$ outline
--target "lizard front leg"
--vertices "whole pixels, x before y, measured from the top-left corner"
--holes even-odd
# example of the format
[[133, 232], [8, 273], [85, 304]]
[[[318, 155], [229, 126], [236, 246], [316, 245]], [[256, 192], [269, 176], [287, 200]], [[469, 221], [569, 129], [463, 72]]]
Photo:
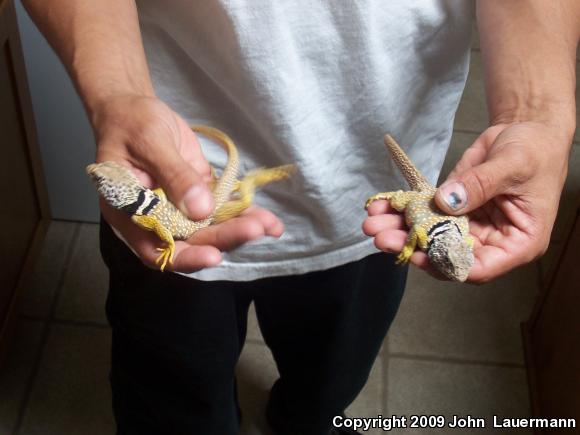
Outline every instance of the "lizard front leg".
[[421, 249], [426, 250], [428, 246], [428, 237], [427, 233], [424, 228], [414, 224], [409, 233], [405, 244], [402, 250], [397, 257], [396, 264], [404, 265], [408, 263], [412, 255], [415, 250], [418, 244]]
[[130, 218], [138, 225], [149, 231], [153, 231], [162, 241], [166, 243], [166, 247], [156, 249], [161, 252], [155, 263], [160, 265], [160, 270], [164, 272], [167, 263], [172, 264], [175, 251], [175, 244], [172, 233], [165, 227], [162, 224], [158, 219], [152, 216], [139, 215], [135, 215]]
[[380, 200], [388, 200], [391, 206], [401, 213], [406, 207], [412, 196], [414, 192], [405, 192], [400, 190], [395, 192], [382, 192], [372, 196], [368, 198], [365, 204], [365, 210], [375, 201]]

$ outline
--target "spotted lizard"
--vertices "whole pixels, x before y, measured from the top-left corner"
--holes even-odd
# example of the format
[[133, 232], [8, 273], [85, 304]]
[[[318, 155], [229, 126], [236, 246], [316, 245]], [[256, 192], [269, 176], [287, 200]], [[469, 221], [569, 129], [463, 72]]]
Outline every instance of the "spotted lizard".
[[295, 171], [295, 165], [291, 164], [265, 169], [258, 169], [250, 172], [239, 181], [237, 177], [239, 158], [235, 144], [226, 134], [215, 128], [200, 125], [191, 127], [193, 131], [218, 141], [227, 151], [228, 159], [220, 178], [213, 176], [211, 187], [215, 205], [213, 213], [205, 219], [196, 221], [190, 220], [174, 205], [168, 199], [161, 188], [151, 190], [143, 186], [136, 177], [128, 168], [112, 161], [91, 164], [87, 166], [87, 173], [94, 183], [99, 193], [110, 206], [128, 213], [131, 217], [132, 221], [145, 230], [153, 231], [166, 245], [156, 249], [161, 253], [155, 262], [163, 272], [168, 264], [172, 264], [175, 251], [175, 239], [180, 240], [188, 239], [196, 232], [212, 224], [216, 224], [237, 216], [251, 205], [256, 187], [287, 178]]
[[385, 135], [385, 143], [394, 161], [412, 190], [408, 191], [383, 192], [370, 197], [366, 202], [365, 208], [369, 207], [371, 203], [377, 200], [387, 200], [394, 209], [405, 214], [405, 221], [410, 230], [404, 247], [397, 257], [397, 264], [407, 264], [417, 246], [427, 254], [431, 264], [449, 279], [462, 282], [466, 280], [474, 261], [473, 250], [473, 240], [469, 233], [469, 222], [467, 216], [452, 216], [446, 215], [435, 205], [434, 198], [436, 188], [430, 184], [414, 165], [402, 149], [390, 135]]

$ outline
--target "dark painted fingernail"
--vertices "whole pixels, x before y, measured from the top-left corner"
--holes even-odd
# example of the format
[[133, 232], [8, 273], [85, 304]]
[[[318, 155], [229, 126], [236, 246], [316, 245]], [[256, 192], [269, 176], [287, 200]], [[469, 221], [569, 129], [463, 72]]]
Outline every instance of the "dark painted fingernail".
[[450, 182], [445, 184], [440, 187], [442, 197], [447, 204], [452, 210], [457, 211], [462, 209], [466, 207], [467, 203], [467, 193], [463, 183], [459, 182]]

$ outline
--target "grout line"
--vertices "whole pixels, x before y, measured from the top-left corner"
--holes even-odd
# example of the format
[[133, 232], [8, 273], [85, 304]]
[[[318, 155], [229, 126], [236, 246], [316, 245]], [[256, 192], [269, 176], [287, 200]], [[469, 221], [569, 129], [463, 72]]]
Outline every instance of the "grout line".
[[52, 324], [67, 326], [76, 327], [83, 327], [99, 329], [105, 329], [110, 330], [110, 325], [96, 321], [84, 320], [82, 321], [69, 319], [53, 318], [51, 321]]
[[56, 309], [62, 290], [68, 269], [72, 260], [73, 255], [79, 236], [80, 228], [80, 224], [76, 223], [73, 235], [66, 250], [66, 258], [60, 273], [56, 290], [49, 307], [48, 315], [46, 319], [42, 319], [44, 326], [29, 377], [26, 383], [25, 391], [19, 409], [13, 435], [19, 435], [23, 420], [31, 398], [33, 388], [40, 368], [40, 364], [45, 348], [47, 344], [51, 329], [51, 320], [54, 316]]
[[56, 317], [51, 319], [40, 316], [25, 314], [20, 314], [20, 318], [28, 321], [49, 322], [53, 324], [68, 326], [86, 327], [90, 328], [103, 329], [110, 329], [110, 326], [106, 323], [96, 321], [86, 320], [79, 320], [60, 318]]
[[436, 362], [449, 364], [470, 365], [477, 365], [489, 367], [512, 368], [525, 369], [525, 363], [519, 363], [497, 362], [490, 361], [476, 360], [463, 359], [451, 357], [442, 357], [432, 356], [416, 355], [394, 352], [389, 354], [393, 358], [403, 359], [428, 362]]
[[50, 221], [64, 222], [62, 223], [77, 224], [95, 225], [99, 225], [99, 221], [89, 221], [77, 220], [61, 218], [54, 218]]

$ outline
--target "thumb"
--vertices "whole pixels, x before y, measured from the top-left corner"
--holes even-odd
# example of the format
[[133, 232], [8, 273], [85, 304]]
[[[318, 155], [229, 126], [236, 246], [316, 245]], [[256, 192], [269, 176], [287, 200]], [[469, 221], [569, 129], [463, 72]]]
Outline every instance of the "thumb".
[[206, 183], [201, 175], [196, 172], [192, 165], [185, 160], [174, 147], [164, 147], [159, 155], [148, 159], [151, 173], [168, 196], [172, 203], [176, 205], [182, 212], [192, 219], [198, 220], [206, 217], [213, 211], [214, 203], [213, 197]]
[[436, 205], [444, 212], [451, 215], [456, 215], [465, 214], [480, 207], [494, 197], [503, 192], [504, 188], [511, 176], [509, 169], [502, 165], [500, 159], [494, 159], [470, 168], [459, 174], [455, 174], [441, 185], [437, 190], [435, 196]]

